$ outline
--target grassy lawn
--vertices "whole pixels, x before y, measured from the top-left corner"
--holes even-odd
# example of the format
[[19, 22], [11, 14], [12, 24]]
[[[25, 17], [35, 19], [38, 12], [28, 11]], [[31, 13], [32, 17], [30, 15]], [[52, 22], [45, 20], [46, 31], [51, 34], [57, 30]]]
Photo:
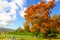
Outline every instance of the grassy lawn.
[[[48, 40], [50, 39], [46, 39], [39, 37], [41, 38], [37, 38], [32, 35], [32, 33], [26, 33], [20, 32], [22, 33], [18, 32], [14, 33], [16, 32], [10, 32], [12, 33], [7, 33], [6, 36], [6, 38], [4, 38], [4, 35], [0, 35], [0, 40], [6, 40], [4, 39], [8, 40], [11, 40], [11, 37], [14, 36], [15, 38], [15, 40]], [[55, 39], [51, 38], [51, 40], [60, 40], [60, 39]], [[57, 37], [60, 38], [60, 34], [57, 34]], [[42, 34], [39, 35], [42, 36]]]
[[[48, 40], [50, 39], [47, 39], [37, 38], [30, 36], [24, 36], [18, 35], [14, 35], [15, 36], [15, 40]], [[1, 39], [0, 37], [0, 40], [5, 40], [3, 39], [10, 40], [11, 40], [11, 36], [13, 35], [8, 35], [7, 36], [5, 39], [3, 35], [0, 35]], [[60, 39], [54, 39], [52, 38], [51, 40], [60, 40]]]

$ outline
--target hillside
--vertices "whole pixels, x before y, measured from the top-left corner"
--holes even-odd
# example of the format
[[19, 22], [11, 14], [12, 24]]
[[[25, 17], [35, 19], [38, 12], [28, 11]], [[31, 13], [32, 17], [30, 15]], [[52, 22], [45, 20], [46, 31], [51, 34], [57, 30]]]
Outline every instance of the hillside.
[[0, 27], [0, 32], [10, 32], [14, 30], [12, 29], [2, 27]]

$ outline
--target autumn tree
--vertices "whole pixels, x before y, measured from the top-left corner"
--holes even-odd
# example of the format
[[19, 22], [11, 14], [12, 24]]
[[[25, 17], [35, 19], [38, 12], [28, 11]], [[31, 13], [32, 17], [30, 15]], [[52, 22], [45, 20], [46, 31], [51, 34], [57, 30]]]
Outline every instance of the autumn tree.
[[[56, 31], [57, 25], [59, 28], [60, 24], [59, 20], [55, 19], [57, 20], [54, 19], [54, 20], [51, 19], [50, 14], [51, 11], [55, 5], [54, 1], [55, 3], [55, 0], [52, 0], [47, 3], [47, 4], [42, 0], [41, 1], [39, 4], [34, 5], [30, 5], [25, 12], [25, 15], [24, 16], [26, 21], [24, 25], [25, 29], [30, 30], [34, 35], [35, 33], [36, 38], [38, 36], [39, 32], [43, 33], [45, 35], [43, 36], [47, 38], [49, 33], [50, 31], [51, 33], [51, 29], [54, 34]], [[30, 24], [31, 24], [31, 25], [30, 26]]]

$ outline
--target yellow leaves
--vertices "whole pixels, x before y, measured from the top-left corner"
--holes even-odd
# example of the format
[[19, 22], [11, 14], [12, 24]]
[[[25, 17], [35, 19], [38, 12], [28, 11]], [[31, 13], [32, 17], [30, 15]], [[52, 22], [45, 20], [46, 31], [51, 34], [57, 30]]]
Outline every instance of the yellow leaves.
[[38, 12], [34, 13], [37, 15], [35, 16], [38, 16]]

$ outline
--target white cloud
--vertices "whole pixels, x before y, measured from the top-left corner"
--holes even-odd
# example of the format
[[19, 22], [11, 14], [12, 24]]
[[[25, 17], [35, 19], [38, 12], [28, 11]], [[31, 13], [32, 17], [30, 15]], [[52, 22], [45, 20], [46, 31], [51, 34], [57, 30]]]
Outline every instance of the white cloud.
[[20, 16], [24, 18], [25, 12], [25, 10], [28, 8], [23, 8], [20, 12]]
[[15, 0], [15, 1], [21, 8], [24, 4], [24, 0]]
[[[22, 12], [26, 9], [23, 9], [24, 1], [25, 0], [13, 0], [10, 2], [9, 2], [6, 0], [0, 0], [0, 27], [3, 27], [8, 25], [12, 25], [14, 20], [18, 19], [17, 18], [16, 13], [17, 8], [18, 10], [18, 5], [17, 7], [16, 2], [19, 6], [20, 8], [21, 6], [22, 11], [20, 12]], [[21, 15], [23, 15], [22, 13]]]

